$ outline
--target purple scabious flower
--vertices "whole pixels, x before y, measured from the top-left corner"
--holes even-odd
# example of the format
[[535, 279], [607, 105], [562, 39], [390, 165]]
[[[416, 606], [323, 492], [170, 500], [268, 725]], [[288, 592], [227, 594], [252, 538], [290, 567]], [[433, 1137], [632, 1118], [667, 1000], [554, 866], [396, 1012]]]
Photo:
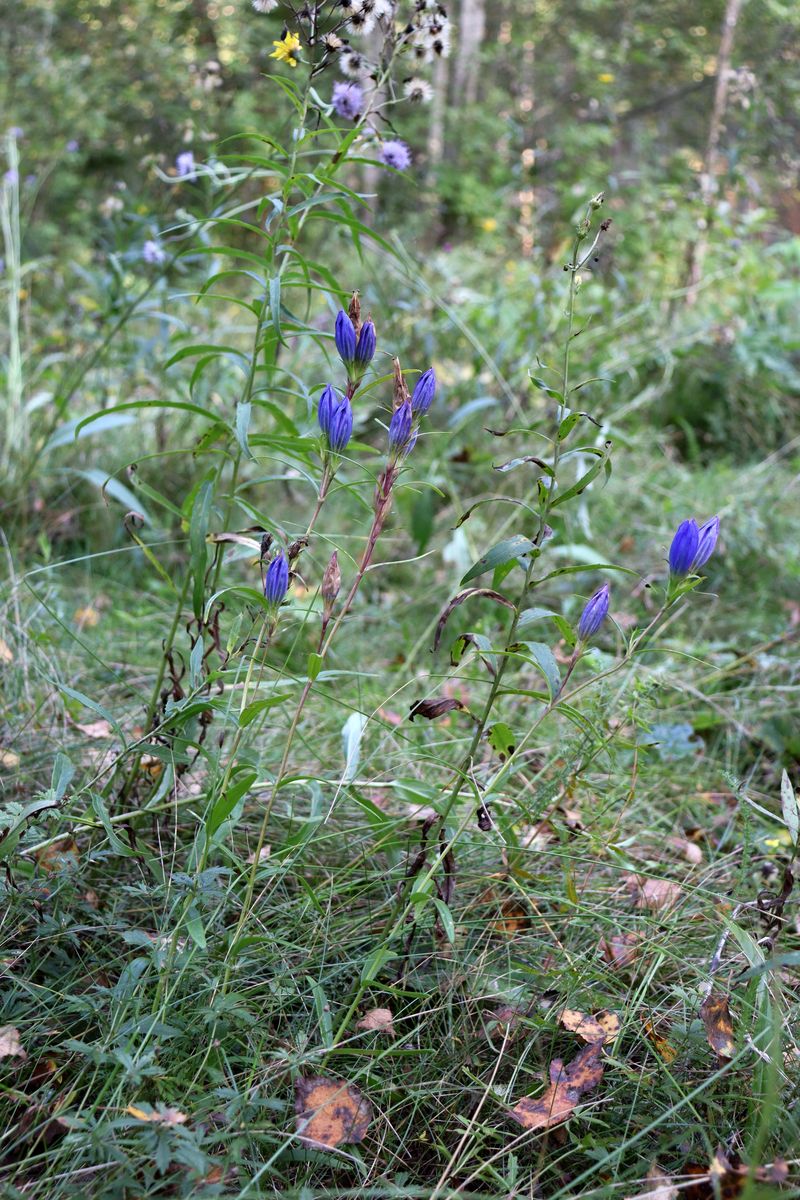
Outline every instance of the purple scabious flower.
[[66, 144], [66, 151], [71, 154], [77, 153], [80, 149], [80, 142], [76, 139], [70, 139]]
[[601, 588], [592, 595], [584, 608], [578, 623], [578, 636], [581, 641], [586, 641], [595, 635], [608, 614], [609, 607], [610, 587], [606, 582]]
[[696, 521], [692, 518], [683, 521], [679, 526], [674, 536], [670, 547], [668, 559], [671, 574], [676, 577], [682, 577], [688, 574], [694, 563], [698, 552], [699, 532]]
[[264, 585], [264, 596], [272, 606], [278, 606], [285, 597], [289, 584], [289, 571], [288, 560], [282, 550], [270, 563], [266, 573]]
[[405, 400], [393, 413], [390, 424], [388, 434], [389, 447], [391, 451], [398, 453], [405, 451], [411, 438], [412, 426], [412, 412], [410, 400]]
[[192, 151], [185, 151], [178, 154], [175, 161], [176, 170], [179, 177], [185, 177], [193, 174], [195, 170], [195, 160]]
[[380, 153], [381, 162], [399, 171], [407, 170], [412, 161], [412, 156], [409, 148], [405, 142], [399, 139], [388, 139], [381, 144]]
[[368, 319], [362, 326], [359, 335], [355, 355], [355, 361], [359, 366], [366, 367], [372, 359], [375, 353], [376, 347], [376, 335], [374, 323]]
[[720, 524], [719, 516], [715, 516], [699, 528], [697, 549], [691, 568], [694, 571], [705, 565], [713, 553], [718, 539]]
[[433, 369], [429, 368], [418, 379], [413, 392], [411, 400], [412, 409], [415, 413], [423, 415], [429, 410], [434, 400], [436, 388], [436, 377]]
[[142, 249], [142, 258], [144, 262], [153, 265], [158, 265], [163, 263], [166, 259], [166, 254], [159, 242], [153, 239], [149, 239], [144, 242]]
[[336, 317], [334, 333], [336, 347], [341, 358], [346, 366], [350, 366], [355, 359], [357, 343], [355, 329], [349, 316], [344, 310], [340, 310]]
[[343, 118], [354, 121], [362, 114], [364, 102], [364, 94], [362, 88], [355, 82], [338, 81], [334, 84], [331, 103], [337, 115]]

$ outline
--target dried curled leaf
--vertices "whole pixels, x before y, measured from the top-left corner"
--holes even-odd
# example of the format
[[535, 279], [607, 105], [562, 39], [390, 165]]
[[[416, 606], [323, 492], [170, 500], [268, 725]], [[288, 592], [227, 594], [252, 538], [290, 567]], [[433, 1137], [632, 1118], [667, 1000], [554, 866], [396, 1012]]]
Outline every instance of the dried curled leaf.
[[449, 601], [442, 611], [439, 617], [434, 637], [433, 650], [437, 650], [446, 624], [450, 616], [456, 607], [472, 596], [481, 596], [495, 601], [514, 611], [513, 603], [496, 591], [486, 588], [469, 588], [460, 592]]
[[371, 1106], [356, 1087], [337, 1080], [322, 1077], [298, 1078], [295, 1087], [295, 1106], [297, 1130], [301, 1140], [305, 1145], [333, 1149], [344, 1143], [357, 1143], [363, 1140], [370, 1123], [372, 1114]]
[[409, 714], [409, 719], [412, 723], [417, 716], [429, 720], [434, 720], [451, 711], [468, 711], [465, 705], [459, 700], [452, 698], [439, 698], [419, 701], [412, 704]]
[[22, 1045], [19, 1032], [17, 1028], [10, 1025], [0, 1027], [0, 1058], [14, 1057], [24, 1059], [28, 1056]]
[[544, 1093], [536, 1099], [525, 1097], [519, 1101], [510, 1114], [523, 1128], [531, 1130], [546, 1129], [558, 1124], [571, 1116], [582, 1095], [597, 1086], [603, 1076], [602, 1044], [598, 1042], [585, 1046], [566, 1068], [560, 1059], [554, 1059], [549, 1068], [550, 1083]]
[[707, 1039], [712, 1049], [720, 1060], [729, 1060], [735, 1055], [735, 1045], [732, 1021], [728, 1003], [728, 997], [712, 993], [703, 1002], [700, 1009], [700, 1015], [704, 1025]]
[[[686, 1164], [680, 1174], [695, 1181], [688, 1184], [682, 1183], [680, 1193], [682, 1200], [732, 1200], [743, 1192], [751, 1177], [761, 1184], [783, 1184], [788, 1176], [788, 1165], [783, 1158], [775, 1159], [770, 1166], [757, 1166], [753, 1170], [735, 1156], [730, 1160], [720, 1146], [707, 1166], [695, 1163]], [[759, 1197], [767, 1193], [767, 1188], [758, 1189]]]
[[392, 1038], [396, 1037], [393, 1022], [393, 1015], [391, 1010], [387, 1008], [376, 1008], [367, 1012], [357, 1023], [356, 1028], [374, 1032], [385, 1033]]
[[619, 1016], [608, 1010], [603, 1010], [592, 1016], [576, 1010], [564, 1009], [559, 1017], [559, 1023], [567, 1030], [575, 1033], [585, 1041], [591, 1043], [598, 1042], [602, 1044], [612, 1042], [619, 1035], [621, 1024]]

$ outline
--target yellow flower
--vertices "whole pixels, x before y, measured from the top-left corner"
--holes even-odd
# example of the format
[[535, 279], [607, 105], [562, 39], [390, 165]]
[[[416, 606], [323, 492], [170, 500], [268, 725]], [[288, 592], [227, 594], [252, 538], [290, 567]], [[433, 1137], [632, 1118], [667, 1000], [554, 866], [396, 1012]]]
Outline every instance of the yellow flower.
[[604, 83], [610, 83], [614, 82], [615, 78], [614, 74], [610, 72], [599, 73], [597, 77], [599, 82]]
[[496, 231], [498, 223], [496, 219], [492, 217], [488, 217], [482, 220], [481, 225], [483, 230], [490, 233]]
[[295, 52], [301, 48], [301, 42], [298, 33], [294, 33], [286, 32], [281, 41], [273, 41], [275, 49], [270, 56], [280, 61], [285, 61], [289, 66], [293, 68], [297, 66], [297, 60], [294, 56]]

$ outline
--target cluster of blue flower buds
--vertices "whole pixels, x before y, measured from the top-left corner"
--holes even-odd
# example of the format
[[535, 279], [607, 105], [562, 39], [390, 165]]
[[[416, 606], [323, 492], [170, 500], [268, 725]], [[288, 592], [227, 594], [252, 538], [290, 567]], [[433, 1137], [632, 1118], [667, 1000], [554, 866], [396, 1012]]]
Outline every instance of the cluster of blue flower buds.
[[320, 396], [318, 406], [318, 421], [329, 451], [337, 455], [344, 451], [352, 435], [353, 423], [352, 408], [348, 397], [339, 393], [330, 385], [326, 385]]
[[362, 324], [358, 333], [351, 317], [346, 311], [340, 310], [335, 320], [334, 337], [337, 350], [351, 378], [357, 381], [361, 378], [375, 354], [376, 346], [376, 334], [374, 324], [370, 318]]
[[678, 527], [671, 544], [668, 559], [671, 576], [676, 579], [680, 579], [691, 573], [695, 573], [708, 562], [715, 549], [719, 534], [720, 522], [718, 515], [699, 527], [695, 519], [684, 520]]

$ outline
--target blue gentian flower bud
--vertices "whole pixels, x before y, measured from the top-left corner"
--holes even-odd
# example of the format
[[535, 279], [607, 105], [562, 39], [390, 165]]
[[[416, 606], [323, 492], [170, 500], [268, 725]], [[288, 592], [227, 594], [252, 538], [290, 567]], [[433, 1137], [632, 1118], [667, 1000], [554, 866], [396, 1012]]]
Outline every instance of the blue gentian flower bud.
[[608, 602], [609, 588], [608, 583], [603, 583], [602, 588], [597, 589], [594, 595], [589, 598], [578, 623], [578, 636], [582, 642], [588, 642], [589, 638], [594, 636], [608, 615]]
[[289, 565], [285, 554], [281, 551], [271, 562], [267, 570], [264, 585], [264, 594], [268, 602], [274, 606], [278, 606], [285, 597], [289, 584]]
[[404, 450], [410, 440], [412, 425], [412, 412], [410, 400], [406, 400], [394, 411], [389, 428], [388, 437], [390, 451], [399, 452]]
[[698, 551], [699, 531], [695, 519], [687, 519], [680, 524], [674, 536], [670, 547], [668, 560], [671, 574], [678, 578], [687, 575], [691, 569]]
[[587, 603], [581, 615], [578, 625], [578, 636], [581, 641], [586, 641], [596, 634], [608, 613], [609, 608], [610, 586], [606, 582], [599, 590], [594, 593]]
[[345, 365], [350, 366], [355, 359], [357, 343], [355, 329], [349, 316], [344, 310], [340, 310], [336, 317], [335, 324], [335, 343], [339, 354]]
[[715, 548], [719, 534], [720, 522], [719, 516], [715, 516], [699, 528], [698, 545], [692, 566], [693, 572], [703, 566], [710, 558]]
[[339, 403], [341, 399], [331, 385], [326, 385], [320, 396], [318, 404], [318, 420], [322, 433], [329, 439], [331, 422], [334, 410]]
[[371, 361], [375, 353], [376, 347], [376, 335], [374, 323], [368, 319], [363, 325], [360, 332], [355, 353], [355, 360], [358, 365], [365, 368]]
[[421, 415], [426, 413], [430, 408], [434, 400], [436, 388], [436, 377], [433, 369], [429, 368], [418, 379], [414, 389], [411, 401], [413, 411]]
[[330, 422], [330, 427], [327, 433], [328, 448], [334, 453], [343, 453], [352, 435], [353, 417], [351, 404], [345, 396], [334, 408]]

